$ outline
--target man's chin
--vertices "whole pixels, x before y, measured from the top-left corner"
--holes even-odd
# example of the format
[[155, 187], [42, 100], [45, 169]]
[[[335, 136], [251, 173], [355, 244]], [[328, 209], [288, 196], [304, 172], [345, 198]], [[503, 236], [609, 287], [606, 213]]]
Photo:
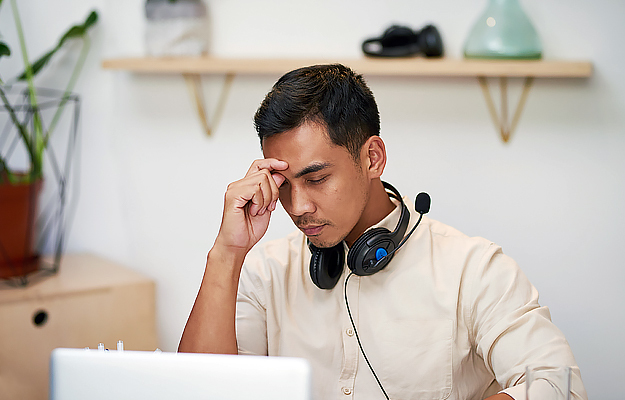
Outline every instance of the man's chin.
[[343, 241], [343, 239], [334, 239], [334, 240], [317, 237], [307, 237], [310, 243], [314, 245], [315, 247], [320, 248], [331, 248], [337, 245]]

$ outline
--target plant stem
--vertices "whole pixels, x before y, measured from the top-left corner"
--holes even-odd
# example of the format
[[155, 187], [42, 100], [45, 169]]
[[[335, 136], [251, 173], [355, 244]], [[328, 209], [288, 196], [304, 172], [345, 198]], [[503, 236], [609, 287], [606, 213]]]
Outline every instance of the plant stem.
[[16, 0], [11, 0], [12, 9], [15, 23], [20, 45], [23, 61], [24, 62], [31, 99], [36, 105], [36, 96], [34, 87], [33, 82], [33, 74], [32, 67], [29, 61], [28, 56], [26, 44], [20, 17], [18, 9], [16, 4]]
[[56, 126], [70, 95], [74, 88], [86, 60], [90, 47], [90, 40], [86, 33], [83, 37], [83, 43], [79, 57], [70, 77], [67, 87], [50, 125], [44, 138], [44, 147], [47, 146], [50, 137]]
[[[27, 143], [29, 138], [27, 130], [25, 125], [20, 122], [3, 89], [0, 86], [0, 96], [5, 107], [9, 113], [11, 119], [14, 124], [17, 128], [23, 141]], [[28, 146], [27, 145], [27, 149], [31, 158], [35, 156], [31, 153], [33, 149]]]
[[6, 176], [8, 181], [10, 184], [14, 184], [16, 180], [13, 174], [8, 168], [5, 161], [0, 156], [0, 183], [1, 185], [4, 181], [4, 176]]
[[42, 176], [43, 162], [43, 140], [42, 127], [33, 79], [33, 74], [32, 67], [29, 61], [27, 51], [25, 39], [21, 22], [16, 2], [16, 0], [11, 0], [12, 9], [21, 49], [23, 61], [25, 65], [26, 75], [29, 91], [30, 104], [33, 109], [33, 117], [34, 129], [32, 143], [25, 139], [26, 146], [31, 147], [30, 151], [32, 168], [31, 175], [35, 178]]
[[[25, 143], [25, 145], [31, 159], [31, 160], [36, 156], [32, 153], [34, 150], [32, 147], [28, 146], [29, 140], [28, 132], [24, 124], [21, 124], [15, 112], [8, 99], [4, 90], [0, 86], [0, 98], [1, 98], [5, 108], [8, 112], [13, 123], [17, 128], [22, 139]], [[3, 168], [6, 172], [10, 182], [15, 184], [14, 174], [9, 170], [8, 166], [4, 160], [0, 156], [0, 162]]]

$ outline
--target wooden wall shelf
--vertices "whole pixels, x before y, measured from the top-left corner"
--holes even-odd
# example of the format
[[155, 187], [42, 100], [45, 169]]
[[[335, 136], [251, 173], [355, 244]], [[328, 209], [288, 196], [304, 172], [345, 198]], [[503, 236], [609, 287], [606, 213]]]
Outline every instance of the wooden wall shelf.
[[[186, 57], [156, 58], [152, 57], [107, 59], [101, 64], [105, 69], [130, 71], [137, 73], [164, 74], [183, 74], [192, 92], [203, 127], [209, 136], [216, 125], [224, 106], [229, 88], [235, 75], [240, 74], [279, 75], [299, 67], [317, 64], [340, 63], [348, 66], [358, 73], [368, 76], [427, 77], [456, 77], [477, 78], [483, 91], [491, 116], [504, 142], [508, 142], [518, 122], [534, 78], [589, 78], [593, 71], [592, 63], [588, 61], [540, 60], [475, 60], [442, 58], [438, 59], [415, 58], [393, 59], [360, 58], [344, 59], [234, 59], [210, 57]], [[201, 88], [201, 74], [223, 74], [227, 77], [210, 125], [207, 118]], [[507, 82], [508, 78], [524, 78], [523, 91], [510, 123], [508, 120], [508, 105]], [[501, 112], [497, 112], [488, 87], [488, 78], [500, 78], [501, 102]]]
[[347, 65], [359, 73], [371, 76], [402, 76], [409, 77], [430, 76], [453, 77], [520, 77], [553, 78], [581, 78], [590, 77], [592, 73], [592, 64], [586, 61], [514, 60], [483, 60], [410, 58], [406, 59], [379, 59], [359, 58], [338, 60], [322, 59], [226, 59], [209, 57], [147, 58], [127, 58], [109, 59], [102, 61], [103, 68], [145, 73], [219, 74], [282, 74], [295, 68], [310, 65], [337, 62]]

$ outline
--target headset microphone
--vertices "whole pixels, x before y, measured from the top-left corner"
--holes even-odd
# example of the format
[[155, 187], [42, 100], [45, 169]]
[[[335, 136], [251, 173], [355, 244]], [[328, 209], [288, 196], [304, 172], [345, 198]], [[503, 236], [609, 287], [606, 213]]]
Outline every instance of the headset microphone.
[[431, 200], [429, 195], [427, 193], [423, 192], [417, 195], [415, 202], [415, 209], [420, 215], [425, 214], [429, 212]]
[[386, 255], [380, 258], [376, 263], [374, 267], [375, 268], [387, 258], [392, 257], [395, 252], [403, 245], [416, 229], [420, 223], [424, 214], [428, 213], [430, 208], [431, 200], [430, 196], [426, 192], [422, 192], [417, 195], [415, 202], [415, 209], [420, 215], [418, 220], [414, 227], [410, 231], [403, 239], [399, 244], [399, 245]]

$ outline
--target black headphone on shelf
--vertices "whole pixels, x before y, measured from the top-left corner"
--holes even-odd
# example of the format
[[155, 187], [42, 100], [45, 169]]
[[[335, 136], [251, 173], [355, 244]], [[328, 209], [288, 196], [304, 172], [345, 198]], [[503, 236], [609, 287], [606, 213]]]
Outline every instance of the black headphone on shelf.
[[[420, 213], [420, 218], [408, 235], [404, 237], [410, 218], [410, 213], [399, 192], [393, 186], [386, 182], [382, 182], [389, 196], [400, 202], [401, 212], [396, 228], [391, 233], [387, 228], [379, 227], [371, 229], [363, 233], [353, 244], [347, 255], [347, 264], [349, 268], [355, 275], [364, 276], [371, 275], [385, 268], [394, 256], [395, 251], [400, 248], [414, 231], [420, 222], [423, 215], [429, 211], [430, 203], [430, 197], [425, 193], [421, 193], [417, 196], [415, 209]], [[331, 248], [319, 248], [308, 242], [309, 248], [312, 254], [310, 262], [310, 275], [314, 284], [322, 289], [332, 289], [339, 281], [343, 268], [345, 256], [343, 241]]]
[[410, 27], [398, 25], [392, 25], [383, 32], [382, 36], [365, 40], [362, 44], [362, 50], [367, 56], [376, 57], [408, 57], [422, 54], [427, 57], [441, 57], [444, 52], [442, 38], [437, 28], [433, 25], [427, 25], [420, 31], [414, 31]]

